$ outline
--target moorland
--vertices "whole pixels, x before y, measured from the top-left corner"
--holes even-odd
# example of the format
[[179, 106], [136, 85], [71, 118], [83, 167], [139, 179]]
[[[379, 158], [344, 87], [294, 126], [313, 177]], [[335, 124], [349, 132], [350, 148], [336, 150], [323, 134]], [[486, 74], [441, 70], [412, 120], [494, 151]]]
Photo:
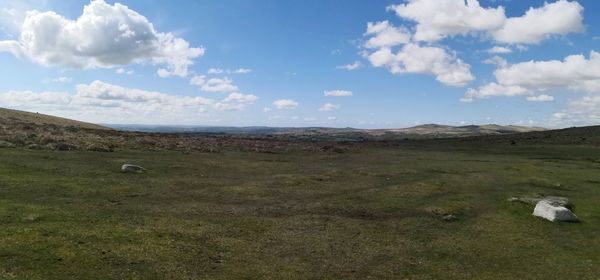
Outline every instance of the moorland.
[[[0, 122], [0, 279], [515, 279], [573, 278], [594, 279], [600, 274], [600, 171], [600, 127], [592, 127], [445, 138], [433, 137], [357, 138], [352, 141], [334, 141], [326, 137], [303, 137], [275, 134], [246, 136], [225, 134], [126, 132], [38, 114], [19, 115], [13, 111], [1, 111]], [[564, 196], [570, 199], [581, 223], [554, 223], [532, 216], [532, 205], [507, 201], [512, 196]], [[120, 173], [123, 163], [139, 164], [148, 170], [142, 174]]]

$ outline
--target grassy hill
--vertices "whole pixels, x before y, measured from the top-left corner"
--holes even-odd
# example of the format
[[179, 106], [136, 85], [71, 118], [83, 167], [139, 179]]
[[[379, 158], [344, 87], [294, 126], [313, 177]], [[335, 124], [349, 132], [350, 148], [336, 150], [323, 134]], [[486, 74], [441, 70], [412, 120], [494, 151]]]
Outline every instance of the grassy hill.
[[[282, 135], [246, 136], [127, 132], [74, 125], [75, 121], [4, 110], [9, 115], [0, 121], [0, 279], [516, 279], [570, 278], [595, 279], [600, 273], [600, 244], [597, 237], [600, 227], [600, 126], [544, 131], [450, 138], [343, 141], [302, 141]], [[510, 196], [549, 195], [570, 197], [581, 224], [553, 223], [531, 216], [534, 206], [506, 201]], [[123, 163], [140, 164], [148, 170], [145, 174], [121, 174], [120, 168]], [[428, 125], [417, 129], [449, 131], [455, 128]], [[487, 127], [491, 131], [505, 128]]]
[[36, 113], [22, 111], [2, 108], [0, 108], [0, 125], [6, 126], [9, 125], [22, 124], [47, 125], [51, 125], [67, 127], [71, 127], [91, 129], [97, 129], [104, 130], [111, 129], [100, 125], [83, 122], [78, 121], [59, 117]]

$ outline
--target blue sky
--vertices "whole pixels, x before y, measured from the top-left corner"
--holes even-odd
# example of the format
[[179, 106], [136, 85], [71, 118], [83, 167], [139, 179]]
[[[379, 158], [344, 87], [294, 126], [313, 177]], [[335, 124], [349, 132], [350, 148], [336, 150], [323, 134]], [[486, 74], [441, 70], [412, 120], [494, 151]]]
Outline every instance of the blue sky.
[[[0, 1], [0, 106], [46, 113], [99, 123], [124, 123], [246, 126], [250, 125], [362, 127], [366, 128], [403, 127], [427, 123], [438, 123], [454, 125], [495, 123], [558, 127], [600, 124], [600, 53], [595, 57], [593, 51], [600, 51], [599, 1], [467, 1], [457, 0], [365, 1], [361, 0], [309, 1], [244, 0], [212, 1]], [[326, 96], [325, 92], [341, 92], [352, 96]], [[90, 14], [82, 14], [86, 4]]]

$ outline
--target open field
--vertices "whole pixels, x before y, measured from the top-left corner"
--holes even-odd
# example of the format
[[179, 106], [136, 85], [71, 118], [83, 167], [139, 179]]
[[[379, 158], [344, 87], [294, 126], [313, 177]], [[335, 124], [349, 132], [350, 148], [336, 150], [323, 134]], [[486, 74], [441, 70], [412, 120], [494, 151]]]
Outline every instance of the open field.
[[[259, 153], [234, 149], [219, 152], [123, 150], [112, 152], [32, 150], [20, 148], [0, 148], [0, 279], [333, 279], [530, 279], [561, 278], [596, 279], [600, 272], [600, 151], [596, 146], [572, 145], [513, 145], [444, 140], [429, 142], [399, 142], [393, 145], [373, 144], [357, 145], [345, 152], [314, 152], [298, 150], [275, 153]], [[582, 223], [552, 223], [531, 216], [532, 206], [507, 201], [508, 197], [529, 194], [560, 195], [570, 198]], [[138, 163], [150, 170], [144, 174], [124, 174], [119, 172], [120, 164]], [[455, 214], [456, 220], [444, 221], [445, 214]]]

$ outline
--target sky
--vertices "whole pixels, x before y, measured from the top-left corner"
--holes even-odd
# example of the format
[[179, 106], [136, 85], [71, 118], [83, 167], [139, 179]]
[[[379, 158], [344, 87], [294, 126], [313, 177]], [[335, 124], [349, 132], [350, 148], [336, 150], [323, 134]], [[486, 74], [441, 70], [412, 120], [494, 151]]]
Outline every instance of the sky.
[[0, 107], [38, 112], [102, 124], [140, 124], [238, 126], [314, 126], [376, 128], [404, 127], [432, 123], [458, 125], [491, 123], [549, 127], [564, 127], [600, 124], [600, 16], [600, 2], [591, 0], [568, 1], [468, 0], [293, 0], [159, 1], [155, 0], [89, 1], [14, 1], [0, 0]]

